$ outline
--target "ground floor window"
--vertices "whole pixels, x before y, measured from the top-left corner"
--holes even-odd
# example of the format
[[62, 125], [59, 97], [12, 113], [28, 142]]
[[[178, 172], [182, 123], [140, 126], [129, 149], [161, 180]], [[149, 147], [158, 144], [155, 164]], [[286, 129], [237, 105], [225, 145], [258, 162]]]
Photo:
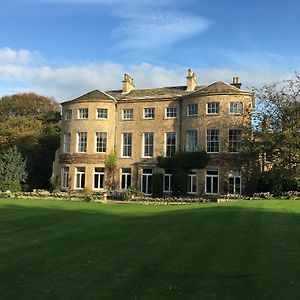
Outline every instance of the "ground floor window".
[[83, 189], [85, 186], [85, 167], [76, 167], [75, 180], [75, 188], [78, 189]]
[[69, 187], [69, 167], [62, 167], [61, 174], [61, 187], [64, 189]]
[[217, 170], [207, 170], [206, 173], [206, 181], [205, 188], [206, 194], [218, 194], [219, 192], [219, 171]]
[[125, 190], [131, 187], [131, 168], [122, 168], [121, 171], [121, 189], [124, 190]]
[[164, 192], [172, 192], [172, 187], [171, 189], [172, 181], [172, 174], [171, 170], [166, 169], [164, 175], [163, 180]]
[[231, 194], [241, 194], [241, 171], [237, 170], [231, 170], [228, 177], [228, 193]]
[[103, 189], [104, 187], [104, 179], [105, 177], [104, 172], [104, 168], [99, 167], [95, 167], [94, 172], [94, 189]]
[[144, 168], [146, 169], [142, 169], [141, 184], [141, 190], [143, 193], [147, 195], [151, 195], [152, 193], [152, 175], [153, 171], [152, 169]]
[[196, 169], [193, 169], [192, 171], [191, 169], [188, 175], [188, 188], [187, 190], [189, 194], [196, 194], [197, 190], [197, 180]]

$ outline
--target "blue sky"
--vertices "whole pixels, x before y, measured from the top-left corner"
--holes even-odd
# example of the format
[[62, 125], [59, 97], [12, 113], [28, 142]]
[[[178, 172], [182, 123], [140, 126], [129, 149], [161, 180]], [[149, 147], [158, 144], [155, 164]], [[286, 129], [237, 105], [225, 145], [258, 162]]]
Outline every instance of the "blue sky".
[[187, 68], [193, 68], [199, 84], [206, 84], [221, 80], [230, 82], [233, 76], [240, 76], [244, 87], [259, 86], [273, 81], [291, 77], [295, 71], [300, 70], [300, 2], [291, 0], [279, 1], [193, 0], [149, 0], [139, 1], [111, 0], [12, 0], [1, 1], [0, 18], [0, 96], [13, 93], [33, 91], [62, 101], [76, 97], [93, 89], [120, 89], [123, 73], [127, 72], [133, 77], [137, 88], [172, 85], [184, 85]]

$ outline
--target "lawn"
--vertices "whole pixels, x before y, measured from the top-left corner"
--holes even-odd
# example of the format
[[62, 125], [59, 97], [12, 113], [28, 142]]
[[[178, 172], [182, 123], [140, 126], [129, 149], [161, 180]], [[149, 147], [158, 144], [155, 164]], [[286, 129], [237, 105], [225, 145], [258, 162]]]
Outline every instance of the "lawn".
[[129, 299], [273, 299], [300, 299], [300, 201], [249, 201], [230, 203], [181, 206], [151, 206], [102, 204], [52, 201], [0, 199], [0, 300], [21, 300], [49, 299], [53, 300], [114, 299], [118, 300]]

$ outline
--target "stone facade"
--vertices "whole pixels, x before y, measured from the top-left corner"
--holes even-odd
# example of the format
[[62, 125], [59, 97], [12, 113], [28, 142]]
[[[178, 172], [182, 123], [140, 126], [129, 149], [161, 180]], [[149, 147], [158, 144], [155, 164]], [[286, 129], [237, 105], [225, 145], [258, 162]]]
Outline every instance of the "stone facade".
[[[161, 156], [169, 156], [180, 150], [187, 151], [206, 150], [210, 157], [208, 166], [201, 170], [191, 170], [189, 177], [189, 192], [193, 195], [216, 195], [222, 193], [243, 193], [243, 170], [238, 151], [238, 147], [242, 140], [251, 127], [251, 112], [253, 108], [253, 94], [240, 89], [241, 85], [238, 78], [234, 77], [232, 85], [222, 82], [216, 82], [210, 85], [197, 85], [194, 72], [188, 69], [187, 86], [181, 86], [151, 89], [136, 89], [130, 76], [125, 73], [122, 90], [102, 92], [97, 90], [93, 91], [73, 100], [62, 103], [62, 125], [61, 146], [57, 153], [54, 165], [54, 177], [60, 177], [63, 190], [73, 190], [86, 188], [93, 191], [107, 190], [109, 174], [104, 161], [110, 153], [115, 152], [117, 157], [115, 170], [111, 179], [114, 183], [113, 188], [118, 190], [133, 187], [147, 194], [151, 194], [151, 175], [157, 172], [168, 173], [168, 171], [159, 169], [156, 164], [156, 157]], [[170, 193], [170, 186], [171, 174], [164, 175], [166, 193]]]

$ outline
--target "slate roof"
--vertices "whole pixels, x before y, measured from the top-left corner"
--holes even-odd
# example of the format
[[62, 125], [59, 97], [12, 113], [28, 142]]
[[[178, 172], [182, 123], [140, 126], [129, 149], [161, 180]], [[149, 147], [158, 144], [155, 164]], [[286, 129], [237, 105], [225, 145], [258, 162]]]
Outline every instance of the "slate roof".
[[112, 102], [125, 100], [150, 99], [167, 99], [180, 97], [185, 96], [192, 96], [212, 94], [229, 94], [233, 95], [244, 94], [252, 94], [249, 92], [243, 91], [236, 87], [221, 81], [213, 83], [207, 86], [203, 85], [196, 86], [195, 90], [191, 92], [186, 90], [186, 86], [178, 86], [157, 88], [141, 89], [135, 89], [126, 94], [122, 94], [122, 90], [113, 90], [105, 92], [98, 90], [94, 90], [70, 101], [67, 101], [63, 103], [71, 102], [94, 101], [107, 101]]
[[105, 92], [98, 90], [93, 90], [79, 97], [69, 101], [64, 102], [64, 103], [71, 102], [71, 101], [74, 102], [90, 101], [96, 101], [100, 100], [104, 101], [115, 102], [115, 99], [110, 95]]
[[[186, 91], [186, 86], [174, 86], [172, 87], [153, 88], [145, 89], [135, 89], [126, 94], [122, 94], [122, 90], [108, 91], [107, 92], [108, 94], [112, 96], [118, 100], [139, 99], [163, 98], [171, 98], [178, 97], [190, 94], [192, 92]], [[198, 90], [202, 88], [206, 86], [197, 86], [195, 90]]]
[[218, 81], [203, 88], [199, 90], [197, 90], [192, 93], [191, 92], [191, 96], [209, 94], [252, 94], [249, 92], [247, 92], [240, 89], [234, 86], [221, 81]]

